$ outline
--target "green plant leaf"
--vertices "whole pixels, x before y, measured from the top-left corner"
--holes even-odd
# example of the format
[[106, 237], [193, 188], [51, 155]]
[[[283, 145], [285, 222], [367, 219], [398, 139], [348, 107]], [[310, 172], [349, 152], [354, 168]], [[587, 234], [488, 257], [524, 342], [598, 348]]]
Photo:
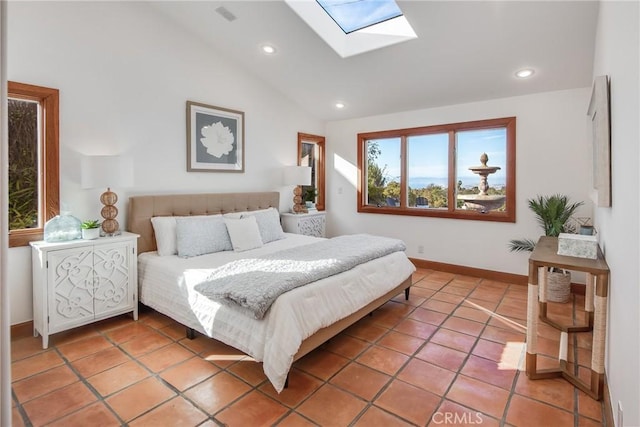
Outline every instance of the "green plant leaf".
[[97, 228], [101, 225], [100, 224], [99, 220], [86, 220], [81, 223], [81, 228], [84, 229], [92, 229]]
[[[531, 210], [536, 216], [536, 221], [543, 229], [546, 236], [553, 236], [557, 237], [560, 233], [575, 233], [575, 226], [569, 221], [575, 212], [584, 202], [571, 203], [567, 196], [559, 194], [555, 194], [550, 196], [544, 196], [538, 195], [534, 198], [528, 200], [528, 205]], [[521, 240], [511, 240], [509, 246], [510, 251], [532, 251], [536, 243], [529, 239], [523, 239]]]

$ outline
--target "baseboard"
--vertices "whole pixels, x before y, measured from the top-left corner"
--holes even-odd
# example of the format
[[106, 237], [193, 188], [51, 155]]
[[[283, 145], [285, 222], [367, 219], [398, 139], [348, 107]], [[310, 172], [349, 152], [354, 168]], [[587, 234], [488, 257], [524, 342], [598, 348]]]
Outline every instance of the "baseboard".
[[11, 339], [13, 340], [33, 336], [33, 321], [29, 321], [15, 325], [11, 325], [10, 329]]
[[464, 275], [513, 284], [523, 285], [527, 285], [528, 281], [528, 277], [524, 275], [520, 275], [495, 271], [471, 267], [424, 260], [425, 259], [409, 258], [416, 267]]
[[[603, 425], [606, 427], [615, 427], [613, 407], [611, 401], [610, 391], [608, 386], [608, 382], [606, 372], [604, 376], [603, 399], [604, 406], [603, 411]], [[623, 427], [622, 425], [617, 427]]]
[[[470, 267], [437, 262], [414, 258], [409, 258], [416, 267], [435, 270], [464, 275], [513, 284], [524, 285], [528, 285], [528, 276], [501, 272]], [[574, 294], [585, 295], [585, 284], [571, 283], [571, 292]]]

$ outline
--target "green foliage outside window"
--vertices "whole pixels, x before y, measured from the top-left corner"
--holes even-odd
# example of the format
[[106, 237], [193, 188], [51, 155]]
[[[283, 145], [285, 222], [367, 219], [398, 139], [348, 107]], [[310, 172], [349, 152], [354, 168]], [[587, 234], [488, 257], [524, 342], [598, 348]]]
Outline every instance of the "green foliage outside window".
[[32, 228], [38, 226], [38, 103], [11, 99], [8, 102], [8, 127], [9, 145], [8, 149], [9, 165], [8, 169], [9, 205], [9, 230]]
[[384, 191], [387, 183], [386, 172], [386, 165], [382, 168], [376, 164], [376, 160], [381, 153], [378, 143], [369, 141], [367, 144], [367, 171], [368, 187], [367, 191], [368, 199], [368, 203], [374, 205], [384, 205], [386, 197]]

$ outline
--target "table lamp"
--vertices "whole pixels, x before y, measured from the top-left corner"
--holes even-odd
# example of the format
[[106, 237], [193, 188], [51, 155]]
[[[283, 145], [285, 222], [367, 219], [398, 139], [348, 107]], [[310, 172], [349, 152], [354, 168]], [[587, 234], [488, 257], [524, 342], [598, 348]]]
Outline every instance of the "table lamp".
[[294, 196], [293, 199], [293, 207], [292, 209], [294, 213], [307, 213], [308, 211], [302, 199], [302, 186], [311, 184], [311, 166], [287, 166], [284, 170], [284, 179], [285, 185], [294, 185], [296, 186], [293, 191]]
[[101, 227], [103, 236], [113, 236], [121, 234], [117, 219], [118, 210], [115, 205], [118, 199], [117, 194], [111, 190], [111, 187], [118, 188], [123, 188], [133, 186], [133, 163], [130, 157], [115, 155], [101, 155], [99, 156], [84, 156], [81, 163], [81, 187], [86, 189], [89, 188], [106, 188], [107, 190], [100, 195], [100, 200], [103, 205], [101, 212], [103, 219]]

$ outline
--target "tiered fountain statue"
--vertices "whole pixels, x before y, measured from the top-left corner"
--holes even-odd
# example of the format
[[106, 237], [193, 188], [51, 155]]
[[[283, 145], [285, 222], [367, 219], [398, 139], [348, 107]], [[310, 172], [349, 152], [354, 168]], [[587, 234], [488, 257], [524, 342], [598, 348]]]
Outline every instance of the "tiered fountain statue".
[[483, 153], [480, 158], [481, 166], [468, 167], [473, 173], [480, 176], [479, 193], [476, 195], [458, 195], [457, 198], [464, 201], [467, 209], [474, 209], [483, 212], [485, 212], [499, 208], [504, 204], [505, 196], [501, 195], [488, 195], [487, 192], [489, 188], [487, 177], [502, 168], [495, 166], [487, 166], [488, 158], [487, 154]]

